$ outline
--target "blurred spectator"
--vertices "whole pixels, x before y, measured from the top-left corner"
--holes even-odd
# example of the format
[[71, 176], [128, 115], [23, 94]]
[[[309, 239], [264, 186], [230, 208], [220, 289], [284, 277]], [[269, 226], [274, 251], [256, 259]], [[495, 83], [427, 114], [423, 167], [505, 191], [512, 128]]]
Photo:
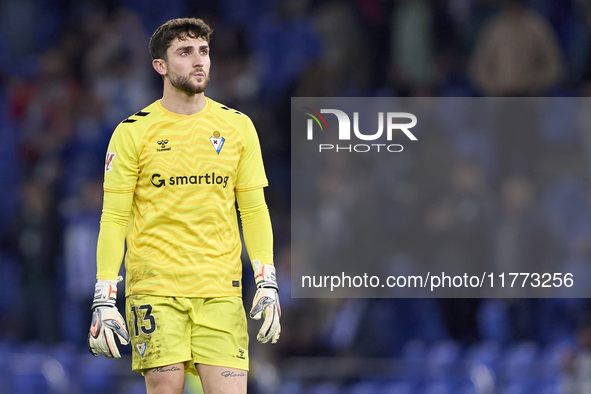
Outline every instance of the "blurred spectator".
[[[403, 0], [395, 3], [390, 22], [390, 64], [389, 77], [395, 90], [399, 91], [401, 95], [420, 96], [432, 96], [435, 87], [447, 79], [458, 78], [452, 74], [457, 73], [458, 62], [463, 60], [460, 54], [461, 50], [457, 29], [449, 15], [448, 9], [443, 2], [420, 0]], [[383, 52], [386, 48], [380, 48]]]
[[530, 179], [517, 175], [502, 180], [500, 194], [501, 211], [497, 221], [494, 239], [494, 268], [500, 272], [546, 272], [556, 267], [562, 256], [549, 228], [548, 222], [544, 216], [537, 208], [534, 185]]
[[102, 204], [102, 178], [85, 183], [80, 191], [80, 195], [62, 204], [60, 208], [64, 222], [64, 240], [65, 290], [62, 298], [63, 306], [69, 313], [62, 315], [61, 328], [62, 336], [79, 346], [84, 346], [86, 339], [85, 330], [88, 324], [88, 312], [93, 294], [93, 286], [95, 282], [96, 264], [96, 248]]
[[[490, 232], [494, 205], [488, 182], [480, 165], [474, 161], [464, 160], [457, 163], [452, 169], [449, 192], [443, 196], [427, 209], [424, 219], [424, 231], [419, 237], [422, 244], [430, 247], [418, 250], [418, 260], [427, 262], [429, 268], [451, 275], [461, 275], [465, 273], [487, 271], [491, 262], [491, 236]], [[451, 298], [439, 300], [442, 308], [442, 315], [449, 335], [454, 339], [465, 341], [469, 343], [479, 339], [476, 314], [480, 303], [480, 299]]]
[[[560, 233], [560, 240], [564, 239], [566, 252], [567, 257], [564, 260], [562, 271], [572, 274], [577, 280], [574, 286], [577, 290], [577, 294], [584, 294], [589, 283], [591, 283], [591, 253], [591, 192], [587, 186], [585, 205], [580, 205], [572, 201], [570, 203], [573, 207], [575, 212], [571, 215], [561, 212], [557, 212], [557, 214], [563, 214], [565, 221], [564, 225], [568, 228], [568, 235]], [[548, 331], [561, 334], [566, 337], [572, 327], [575, 327], [579, 316], [584, 312], [587, 302], [587, 298], [575, 298], [571, 299], [559, 300], [566, 303], [554, 308], [554, 314], [562, 314], [561, 319], [553, 319], [554, 323]]]
[[591, 316], [588, 312], [581, 316], [577, 329], [577, 342], [576, 347], [563, 356], [563, 379], [561, 393], [568, 394], [586, 394], [591, 392]]
[[274, 2], [274, 12], [262, 16], [256, 30], [251, 34], [253, 55], [257, 62], [258, 77], [260, 81], [260, 97], [266, 105], [273, 105], [276, 99], [289, 89], [299, 76], [321, 53], [321, 47], [311, 18], [307, 13], [309, 6], [309, 1], [287, 0]]
[[10, 56], [14, 58], [18, 58], [30, 54], [34, 47], [35, 27], [38, 21], [38, 15], [35, 11], [38, 1], [32, 0], [5, 0], [0, 3], [0, 32], [5, 40]]
[[[523, 273], [536, 273], [555, 272], [561, 260], [560, 249], [552, 236], [547, 220], [537, 206], [534, 186], [531, 180], [523, 176], [516, 175], [503, 180], [500, 189], [500, 210], [493, 240], [494, 248], [493, 256], [494, 262], [494, 273], [505, 273], [514, 272]], [[539, 337], [542, 317], [539, 308], [540, 303], [538, 299], [508, 298], [503, 300], [505, 305], [504, 312], [508, 318], [502, 320], [509, 326], [499, 330], [508, 334], [507, 340], [513, 341], [526, 340]], [[508, 287], [502, 291], [504, 296], [515, 296]]]
[[426, 87], [432, 86], [435, 80], [434, 29], [433, 6], [431, 1], [420, 0], [399, 1], [393, 13], [391, 24], [392, 31], [391, 50], [392, 63], [394, 68], [391, 72], [396, 73], [397, 86]]
[[[482, 168], [478, 163], [470, 160], [463, 160], [454, 165], [452, 170], [449, 191], [433, 203], [426, 211], [424, 219], [424, 233], [420, 238], [431, 247], [420, 251], [424, 261], [429, 261], [429, 267], [436, 267], [455, 272], [468, 272], [473, 268], [484, 269], [490, 267], [490, 254], [491, 248], [490, 235], [494, 202], [489, 185]], [[474, 262], [478, 262], [478, 267], [474, 267]]]
[[[0, 188], [0, 195], [0, 223], [9, 223], [13, 220], [13, 215], [18, 203], [17, 191], [21, 182], [20, 173], [20, 169], [21, 157], [19, 153], [18, 144], [17, 130], [14, 124], [8, 118], [4, 98], [0, 88], [0, 142], [0, 156], [2, 159], [0, 169], [0, 178], [7, 184], [13, 185], [9, 188]], [[10, 225], [0, 226], [0, 252], [11, 249], [9, 240], [12, 236]]]
[[580, 146], [584, 159], [585, 174], [588, 180], [591, 175], [591, 132], [588, 131], [591, 130], [591, 113], [586, 109], [591, 103], [591, 83], [586, 85], [585, 90], [582, 95], [585, 96], [580, 99], [581, 103], [579, 107], [579, 113], [575, 120], [578, 124], [577, 130], [579, 134], [578, 140], [580, 141]]
[[33, 81], [25, 82], [16, 78], [10, 99], [11, 115], [21, 127], [20, 141], [24, 150], [23, 155], [25, 174], [32, 177], [33, 172], [43, 173], [44, 179], [47, 183], [55, 182], [58, 176], [61, 162], [59, 155], [72, 133], [74, 107], [80, 92], [80, 84], [71, 76], [69, 66], [63, 52], [60, 48], [51, 48], [43, 53], [40, 59], [40, 71]]
[[507, 3], [499, 15], [491, 19], [489, 23], [483, 28], [475, 45], [470, 67], [470, 73], [476, 87], [484, 94], [490, 96], [535, 96], [545, 93], [560, 82], [565, 73], [562, 55], [559, 49], [556, 36], [547, 20], [527, 8], [524, 0], [507, 0]]
[[386, 2], [379, 0], [353, 0], [362, 30], [365, 32], [372, 42], [368, 49], [370, 53], [371, 63], [375, 71], [372, 75], [373, 79], [370, 83], [372, 88], [380, 88], [387, 83], [387, 71], [389, 60], [389, 53], [387, 50], [390, 40], [390, 23], [389, 18], [394, 2]]
[[154, 72], [151, 66], [150, 58], [146, 50], [148, 43], [148, 35], [136, 12], [126, 9], [118, 9], [109, 17], [99, 12], [94, 17], [95, 24], [89, 27], [89, 34], [96, 35], [84, 58], [84, 74], [86, 82], [102, 105], [107, 126], [113, 130], [119, 122], [133, 114], [136, 108], [142, 108], [157, 98], [154, 89], [151, 83]]
[[59, 289], [56, 285], [57, 264], [56, 257], [60, 249], [61, 231], [54, 209], [55, 200], [51, 188], [45, 183], [41, 181], [28, 181], [23, 185], [21, 204], [17, 226], [18, 259], [21, 270], [21, 291], [19, 299], [21, 303], [20, 314], [21, 332], [21, 340], [40, 340], [46, 343], [55, 342], [58, 338], [57, 326], [60, 309], [56, 301]]
[[253, 104], [253, 100], [257, 98], [261, 88], [260, 79], [266, 77], [261, 72], [253, 56], [249, 56], [248, 47], [248, 37], [243, 30], [228, 26], [215, 31], [215, 42], [212, 49], [212, 60], [216, 65], [216, 70], [211, 76], [211, 81], [208, 87], [208, 93], [210, 97], [233, 108], [239, 108], [248, 113], [251, 118], [253, 117], [252, 111], [257, 111], [259, 107]]
[[361, 30], [353, 9], [347, 2], [332, 1], [321, 4], [317, 9], [314, 27], [321, 40], [321, 50], [318, 64], [307, 70], [305, 77], [317, 81], [312, 96], [356, 96], [368, 91], [372, 78], [373, 69], [370, 61], [369, 44], [365, 33]]
[[512, 98], [497, 101], [496, 111], [494, 111], [494, 140], [497, 158], [496, 178], [498, 182], [516, 173], [524, 174], [537, 181], [537, 167], [541, 144], [539, 140], [539, 108], [533, 100], [526, 98]]

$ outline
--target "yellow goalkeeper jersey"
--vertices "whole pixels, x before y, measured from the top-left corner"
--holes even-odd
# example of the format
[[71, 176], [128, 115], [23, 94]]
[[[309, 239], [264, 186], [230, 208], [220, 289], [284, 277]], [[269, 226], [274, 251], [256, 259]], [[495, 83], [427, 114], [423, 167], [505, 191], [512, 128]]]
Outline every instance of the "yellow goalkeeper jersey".
[[127, 295], [144, 294], [187, 297], [215, 297], [241, 294], [241, 243], [235, 206], [235, 191], [246, 191], [267, 186], [258, 138], [252, 121], [245, 115], [207, 98], [205, 108], [194, 115], [181, 115], [165, 110], [158, 100], [122, 122], [114, 131], [108, 149], [105, 167], [104, 190], [110, 192], [135, 192], [126, 236], [127, 248], [125, 259]]

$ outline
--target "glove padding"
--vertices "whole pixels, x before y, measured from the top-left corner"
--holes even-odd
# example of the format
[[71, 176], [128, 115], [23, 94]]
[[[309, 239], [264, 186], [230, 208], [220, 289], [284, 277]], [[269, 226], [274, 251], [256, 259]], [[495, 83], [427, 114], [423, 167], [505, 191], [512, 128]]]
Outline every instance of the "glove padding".
[[127, 345], [129, 342], [129, 336], [124, 319], [116, 307], [117, 283], [121, 281], [123, 277], [119, 276], [116, 281], [108, 280], [98, 280], [95, 286], [95, 294], [92, 307], [92, 319], [87, 344], [90, 352], [96, 357], [101, 354], [108, 358], [121, 358], [120, 353], [116, 344], [113, 333], [117, 334], [122, 345]]
[[264, 317], [263, 324], [257, 336], [257, 340], [261, 343], [266, 343], [270, 340], [274, 345], [279, 338], [281, 330], [280, 321], [281, 311], [275, 272], [275, 267], [272, 265], [261, 265], [259, 260], [254, 260], [253, 265], [255, 273], [255, 279], [257, 286], [257, 290], [254, 297], [252, 307], [250, 313], [250, 317], [256, 321]]

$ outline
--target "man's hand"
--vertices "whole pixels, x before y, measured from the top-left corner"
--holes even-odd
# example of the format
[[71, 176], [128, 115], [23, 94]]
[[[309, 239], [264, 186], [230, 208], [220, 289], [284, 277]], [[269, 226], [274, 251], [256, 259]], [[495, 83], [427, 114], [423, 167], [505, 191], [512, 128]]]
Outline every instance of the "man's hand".
[[87, 343], [90, 351], [96, 358], [101, 354], [109, 358], [121, 358], [120, 354], [114, 339], [113, 333], [117, 334], [122, 345], [127, 345], [129, 342], [129, 335], [127, 331], [125, 322], [115, 305], [117, 292], [117, 283], [121, 281], [123, 277], [119, 276], [116, 280], [98, 280], [95, 286], [95, 293], [92, 308], [92, 319]]
[[264, 320], [263, 324], [257, 336], [257, 340], [261, 343], [267, 343], [270, 339], [273, 344], [279, 339], [281, 330], [280, 323], [281, 310], [279, 300], [275, 269], [274, 265], [261, 265], [257, 258], [253, 263], [257, 288], [250, 313], [251, 318], [258, 320], [263, 316]]

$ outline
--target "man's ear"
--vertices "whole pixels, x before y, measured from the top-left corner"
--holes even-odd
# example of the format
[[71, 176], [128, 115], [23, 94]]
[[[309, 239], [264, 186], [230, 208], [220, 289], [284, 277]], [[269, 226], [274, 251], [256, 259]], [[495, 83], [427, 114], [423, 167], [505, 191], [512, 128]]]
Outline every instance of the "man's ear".
[[157, 73], [158, 72], [161, 76], [163, 76], [167, 74], [167, 70], [166, 63], [163, 59], [153, 59], [152, 63], [153, 67]]

